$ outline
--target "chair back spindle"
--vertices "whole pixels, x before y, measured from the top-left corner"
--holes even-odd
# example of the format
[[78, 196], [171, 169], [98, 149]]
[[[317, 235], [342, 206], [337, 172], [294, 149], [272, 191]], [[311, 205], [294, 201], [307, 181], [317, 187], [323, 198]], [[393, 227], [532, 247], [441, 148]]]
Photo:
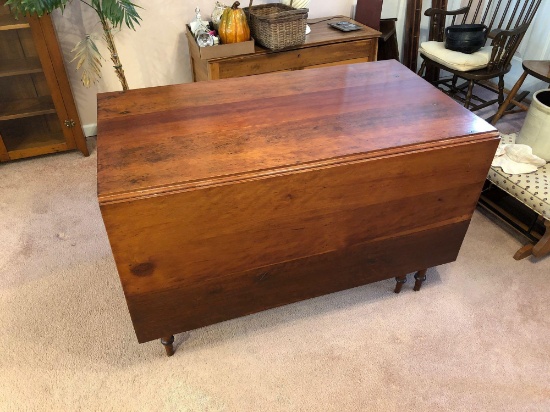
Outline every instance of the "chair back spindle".
[[[487, 24], [489, 32], [490, 31], [491, 31], [494, 26], [495, 22], [495, 21], [497, 18], [498, 13], [493, 13], [489, 24]], [[497, 4], [495, 5], [495, 9], [498, 10], [499, 10], [503, 0], [498, 0]], [[489, 8], [487, 8], [487, 13], [489, 10]]]
[[[481, 0], [477, 3], [474, 14], [471, 20], [472, 23], [474, 23], [479, 20], [477, 20], [479, 12], [484, 2], [485, 1]], [[489, 10], [490, 6], [490, 5], [492, 2], [492, 0], [489, 0], [488, 3], [486, 10]], [[483, 24], [482, 21], [481, 24]]]
[[479, 0], [474, 3], [474, 0], [469, 0], [464, 7], [465, 12], [461, 16], [461, 20], [457, 19], [458, 15], [450, 15], [446, 25], [455, 25], [460, 20], [460, 24], [485, 24], [488, 28], [489, 33], [494, 28], [508, 30], [512, 30], [526, 23], [530, 23], [541, 0]]

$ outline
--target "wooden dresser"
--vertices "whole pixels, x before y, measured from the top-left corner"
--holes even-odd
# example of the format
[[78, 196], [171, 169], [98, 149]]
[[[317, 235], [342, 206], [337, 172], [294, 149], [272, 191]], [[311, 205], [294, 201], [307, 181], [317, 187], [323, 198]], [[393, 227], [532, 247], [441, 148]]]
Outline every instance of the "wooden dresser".
[[392, 277], [402, 280], [406, 274], [456, 260], [499, 140], [498, 131], [394, 60], [291, 72], [101, 94], [98, 98], [98, 193], [100, 206], [139, 343], [163, 337], [169, 355], [174, 334], [274, 307]]
[[[279, 71], [296, 70], [344, 64], [376, 61], [379, 32], [343, 16], [310, 20], [311, 33], [307, 35], [305, 44], [280, 51], [274, 52], [256, 45], [255, 53], [251, 54], [220, 58], [201, 60], [199, 49], [192, 35], [188, 31], [187, 36], [194, 81], [200, 81], [239, 77]], [[343, 32], [330, 27], [327, 23], [344, 20], [352, 22], [362, 27], [361, 31]]]

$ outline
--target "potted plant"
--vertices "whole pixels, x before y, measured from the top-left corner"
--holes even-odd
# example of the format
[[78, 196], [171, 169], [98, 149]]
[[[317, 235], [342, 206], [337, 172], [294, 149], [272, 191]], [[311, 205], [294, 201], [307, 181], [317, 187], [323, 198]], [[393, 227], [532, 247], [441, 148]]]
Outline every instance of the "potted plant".
[[[128, 0], [79, 0], [84, 4], [95, 11], [102, 26], [104, 39], [109, 50], [116, 74], [124, 90], [128, 90], [128, 86], [122, 65], [116, 47], [113, 34], [113, 29], [121, 28], [123, 24], [134, 31], [141, 18], [136, 10], [140, 7]], [[73, 61], [77, 59], [77, 70], [82, 70], [81, 79], [84, 86], [89, 87], [101, 77], [101, 55], [91, 34], [87, 34], [75, 47], [72, 51], [76, 53]], [[6, 5], [10, 7], [16, 16], [30, 14], [41, 16], [46, 13], [50, 13], [57, 8], [63, 11], [66, 5], [71, 0], [7, 0]]]

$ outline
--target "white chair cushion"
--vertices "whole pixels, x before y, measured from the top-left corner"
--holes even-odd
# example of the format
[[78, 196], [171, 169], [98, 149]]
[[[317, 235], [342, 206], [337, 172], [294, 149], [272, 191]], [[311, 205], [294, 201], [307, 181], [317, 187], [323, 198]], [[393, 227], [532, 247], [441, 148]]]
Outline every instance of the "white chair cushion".
[[452, 69], [460, 71], [468, 71], [481, 69], [487, 66], [490, 60], [492, 51], [492, 46], [485, 46], [475, 53], [467, 54], [450, 50], [445, 48], [444, 42], [429, 41], [421, 43], [420, 52], [432, 60], [442, 64]]

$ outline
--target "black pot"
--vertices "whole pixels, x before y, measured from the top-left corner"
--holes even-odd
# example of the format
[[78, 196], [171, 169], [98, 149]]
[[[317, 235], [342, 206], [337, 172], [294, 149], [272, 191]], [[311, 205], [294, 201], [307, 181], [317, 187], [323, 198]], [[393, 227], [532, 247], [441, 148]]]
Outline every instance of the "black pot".
[[445, 30], [445, 47], [451, 50], [469, 54], [473, 53], [481, 49], [485, 44], [487, 37], [487, 26], [480, 24], [464, 24], [460, 25], [449, 26]]

